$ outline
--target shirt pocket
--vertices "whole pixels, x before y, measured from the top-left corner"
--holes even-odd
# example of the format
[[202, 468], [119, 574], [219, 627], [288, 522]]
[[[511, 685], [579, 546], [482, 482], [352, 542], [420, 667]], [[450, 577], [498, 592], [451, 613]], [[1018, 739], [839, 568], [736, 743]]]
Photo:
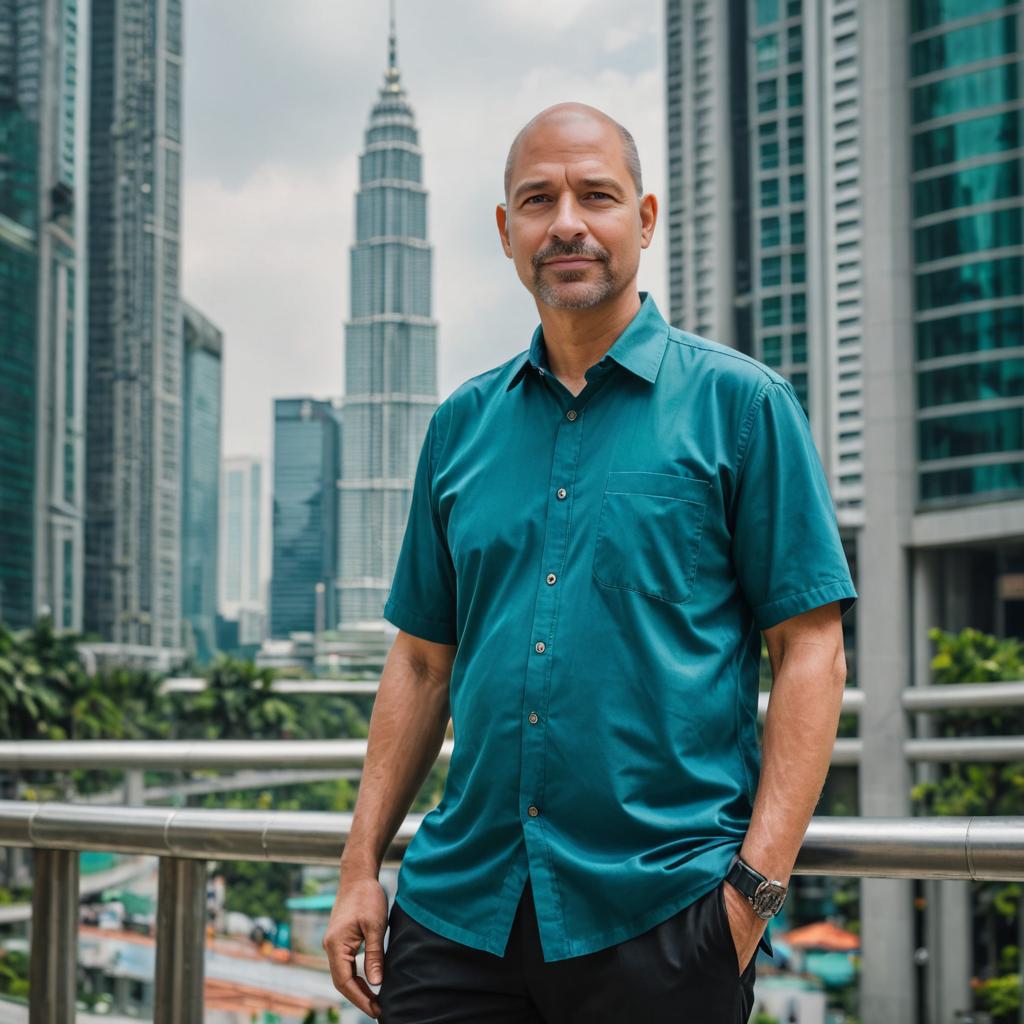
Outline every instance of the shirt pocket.
[[690, 477], [647, 471], [613, 471], [608, 474], [598, 519], [593, 568], [594, 579], [603, 586], [637, 592], [671, 603], [683, 603], [691, 597], [694, 586], [710, 482]]

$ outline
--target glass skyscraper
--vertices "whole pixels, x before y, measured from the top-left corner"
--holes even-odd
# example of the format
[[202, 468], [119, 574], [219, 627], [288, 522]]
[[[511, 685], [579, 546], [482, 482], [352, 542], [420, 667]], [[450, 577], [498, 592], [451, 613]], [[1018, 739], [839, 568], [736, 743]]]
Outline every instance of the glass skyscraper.
[[182, 96], [182, 0], [93, 0], [92, 11], [89, 221], [89, 315], [86, 572], [85, 625], [107, 641], [173, 651], [181, 649], [180, 559], [182, 362], [179, 251]]
[[189, 646], [200, 663], [208, 662], [216, 649], [216, 634], [222, 398], [222, 332], [201, 313], [189, 304], [183, 303], [184, 383], [183, 401], [182, 490], [182, 614], [185, 627], [189, 634]]
[[86, 19], [75, 0], [0, 0], [0, 365], [0, 619], [14, 626], [27, 626], [44, 610], [52, 615], [56, 629], [81, 629], [82, 607], [85, 310], [81, 271], [84, 230], [84, 84], [79, 68]]
[[342, 433], [340, 414], [331, 402], [307, 398], [275, 400], [272, 565], [270, 596], [270, 636], [285, 639], [293, 632], [313, 632], [318, 625], [333, 629], [337, 619], [333, 586], [337, 573], [337, 501]]
[[431, 249], [427, 239], [427, 194], [422, 182], [422, 158], [414, 115], [400, 81], [392, 21], [385, 81], [371, 113], [359, 169], [360, 187], [356, 197], [356, 239], [351, 251], [351, 317], [346, 326], [345, 357], [344, 428], [339, 532], [341, 543], [337, 612], [340, 623], [379, 622], [404, 534], [417, 459], [430, 417], [437, 405], [436, 325], [431, 316]]

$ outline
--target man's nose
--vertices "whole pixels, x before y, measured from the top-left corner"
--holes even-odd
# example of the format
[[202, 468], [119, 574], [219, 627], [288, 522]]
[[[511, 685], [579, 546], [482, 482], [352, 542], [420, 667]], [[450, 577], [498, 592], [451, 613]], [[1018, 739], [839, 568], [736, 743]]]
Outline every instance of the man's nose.
[[581, 211], [574, 195], [570, 193], [566, 193], [557, 200], [554, 212], [554, 216], [549, 228], [549, 233], [560, 240], [565, 241], [581, 237], [587, 233], [587, 227], [581, 216]]

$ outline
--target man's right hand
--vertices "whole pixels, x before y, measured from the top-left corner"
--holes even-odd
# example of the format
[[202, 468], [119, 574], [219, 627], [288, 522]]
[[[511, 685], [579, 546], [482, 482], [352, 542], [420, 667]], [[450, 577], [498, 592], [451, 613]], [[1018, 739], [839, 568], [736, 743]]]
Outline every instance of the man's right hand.
[[[383, 941], [388, 922], [388, 902], [386, 893], [376, 877], [341, 880], [322, 945], [327, 953], [334, 987], [367, 1016], [379, 1018], [382, 1011], [375, 995], [367, 983], [378, 985], [383, 979]], [[357, 974], [355, 968], [356, 955], [365, 941], [364, 966], [366, 980]]]

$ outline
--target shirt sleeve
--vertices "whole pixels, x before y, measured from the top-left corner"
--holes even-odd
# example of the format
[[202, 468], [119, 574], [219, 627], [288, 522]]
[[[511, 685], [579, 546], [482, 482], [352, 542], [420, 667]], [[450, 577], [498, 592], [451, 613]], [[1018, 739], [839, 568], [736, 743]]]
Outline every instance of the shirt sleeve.
[[731, 555], [736, 576], [759, 629], [765, 630], [792, 616], [838, 600], [842, 616], [853, 606], [857, 597], [843, 548], [827, 479], [804, 412], [790, 382], [769, 381], [757, 395], [740, 440], [741, 450], [733, 503]]
[[429, 641], [448, 644], [456, 644], [456, 580], [454, 566], [433, 496], [433, 477], [440, 451], [446, 438], [439, 435], [439, 414], [445, 406], [440, 406], [431, 417], [418, 460], [410, 508], [402, 544], [388, 597], [383, 610], [383, 617], [404, 631]]

